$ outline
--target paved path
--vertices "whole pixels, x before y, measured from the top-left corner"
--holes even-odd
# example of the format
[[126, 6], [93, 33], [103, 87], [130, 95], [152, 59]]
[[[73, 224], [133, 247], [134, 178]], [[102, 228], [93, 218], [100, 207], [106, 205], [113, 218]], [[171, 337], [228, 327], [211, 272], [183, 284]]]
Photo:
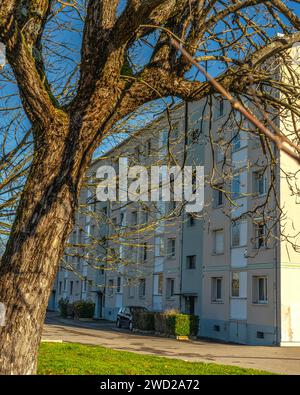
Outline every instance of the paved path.
[[54, 314], [49, 314], [44, 327], [43, 340], [61, 340], [67, 342], [75, 342], [85, 344], [100, 345], [114, 349], [181, 359], [188, 361], [211, 362], [264, 370], [279, 373], [300, 375], [300, 347], [272, 347], [250, 346], [216, 343], [208, 341], [178, 341], [173, 339], [151, 336], [145, 336], [129, 332], [128, 330], [122, 329], [117, 329], [113, 323], [104, 320], [98, 322], [86, 323], [63, 319]]

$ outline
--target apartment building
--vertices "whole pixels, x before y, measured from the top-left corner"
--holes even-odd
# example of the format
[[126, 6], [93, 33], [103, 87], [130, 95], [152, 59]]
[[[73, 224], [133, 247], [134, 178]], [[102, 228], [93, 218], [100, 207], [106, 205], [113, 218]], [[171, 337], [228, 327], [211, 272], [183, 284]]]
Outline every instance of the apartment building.
[[[173, 309], [200, 316], [199, 336], [246, 344], [265, 345], [300, 345], [300, 259], [295, 247], [299, 230], [297, 198], [290, 183], [298, 167], [287, 155], [270, 145], [268, 153], [247, 121], [231, 111], [230, 104], [215, 96], [201, 101], [187, 104], [181, 103], [169, 114], [165, 114], [93, 162], [88, 173], [93, 182], [83, 188], [81, 196], [82, 208], [77, 215], [76, 227], [70, 238], [70, 244], [55, 283], [48, 307], [55, 309], [60, 298], [90, 300], [95, 303], [95, 318], [114, 319], [120, 306], [144, 306], [151, 310], [162, 311]], [[104, 164], [112, 164], [117, 171], [110, 181], [119, 183], [118, 158], [128, 158], [128, 165], [159, 166], [165, 164], [173, 165], [205, 166], [204, 206], [201, 212], [187, 213], [184, 204], [164, 201], [152, 202], [97, 202], [95, 190], [97, 169]], [[278, 117], [278, 126], [287, 129], [289, 122]], [[176, 179], [169, 182], [176, 185]]]

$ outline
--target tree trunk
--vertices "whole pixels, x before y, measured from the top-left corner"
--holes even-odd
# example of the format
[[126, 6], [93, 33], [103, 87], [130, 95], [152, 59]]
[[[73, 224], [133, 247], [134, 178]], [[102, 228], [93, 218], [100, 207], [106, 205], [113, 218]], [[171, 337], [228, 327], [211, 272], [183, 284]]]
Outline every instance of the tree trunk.
[[45, 148], [37, 149], [23, 193], [9, 240], [1, 262], [0, 271], [0, 300], [6, 307], [6, 319], [5, 326], [0, 327], [0, 374], [35, 374], [37, 366], [37, 355], [49, 296], [61, 257], [64, 250], [64, 245], [73, 225], [73, 217], [77, 200], [81, 169], [75, 169], [82, 162], [75, 159], [76, 150], [75, 145], [65, 140], [59, 139], [48, 144]]

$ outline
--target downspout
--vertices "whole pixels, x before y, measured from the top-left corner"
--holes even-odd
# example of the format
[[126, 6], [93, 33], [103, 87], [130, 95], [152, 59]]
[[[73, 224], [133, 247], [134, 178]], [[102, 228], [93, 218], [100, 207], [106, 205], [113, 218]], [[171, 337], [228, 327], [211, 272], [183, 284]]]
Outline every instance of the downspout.
[[[181, 225], [181, 256], [180, 261], [181, 259], [180, 266], [180, 290], [179, 294], [180, 300], [180, 312], [182, 312], [182, 288], [183, 278], [182, 280], [183, 272], [183, 265], [184, 255], [183, 251], [184, 237], [184, 210], [182, 210], [181, 217], [182, 218]], [[184, 117], [184, 148], [183, 165], [184, 165], [186, 161], [186, 157], [188, 138], [188, 114], [189, 106], [187, 101], [185, 101], [184, 106], [185, 104]]]

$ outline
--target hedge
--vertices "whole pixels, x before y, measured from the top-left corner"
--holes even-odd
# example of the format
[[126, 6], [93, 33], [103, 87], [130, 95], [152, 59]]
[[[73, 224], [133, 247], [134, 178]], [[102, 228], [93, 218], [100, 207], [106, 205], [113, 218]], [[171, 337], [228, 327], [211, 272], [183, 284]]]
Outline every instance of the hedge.
[[153, 312], [135, 311], [133, 313], [133, 327], [144, 331], [154, 331], [154, 314]]
[[65, 299], [61, 299], [59, 302], [60, 315], [63, 317], [70, 317], [74, 318], [75, 316], [78, 318], [93, 318], [94, 314], [95, 304], [91, 302], [87, 301], [77, 301], [73, 303], [69, 303], [69, 301]]
[[134, 328], [141, 330], [152, 331], [168, 336], [196, 336], [198, 332], [198, 328], [199, 322], [198, 316], [185, 314], [175, 313], [168, 313], [136, 312], [133, 318], [133, 324]]
[[73, 303], [74, 312], [76, 317], [81, 318], [93, 318], [94, 315], [95, 305], [93, 302], [85, 301], [77, 301]]

